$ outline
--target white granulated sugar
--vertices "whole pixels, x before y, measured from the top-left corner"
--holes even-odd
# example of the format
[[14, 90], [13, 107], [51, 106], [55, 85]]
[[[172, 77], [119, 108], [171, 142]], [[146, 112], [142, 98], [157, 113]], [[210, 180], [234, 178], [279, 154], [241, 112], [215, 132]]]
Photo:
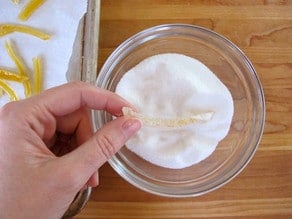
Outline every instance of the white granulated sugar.
[[[126, 143], [126, 147], [133, 152], [150, 162], [159, 166], [168, 168], [177, 169], [188, 167], [201, 161], [211, 155], [216, 148], [217, 144], [227, 135], [231, 124], [233, 113], [233, 102], [232, 97], [229, 91], [221, 81], [203, 64], [197, 60], [180, 54], [170, 53], [152, 56], [146, 59], [133, 68], [126, 72], [118, 84], [115, 92], [136, 106], [138, 112], [134, 114], [146, 121], [139, 132]], [[196, 116], [200, 118], [206, 114], [208, 118], [204, 121], [194, 122], [189, 122], [191, 118]], [[179, 117], [186, 122], [178, 124]], [[170, 122], [176, 125], [168, 126], [164, 126]]]

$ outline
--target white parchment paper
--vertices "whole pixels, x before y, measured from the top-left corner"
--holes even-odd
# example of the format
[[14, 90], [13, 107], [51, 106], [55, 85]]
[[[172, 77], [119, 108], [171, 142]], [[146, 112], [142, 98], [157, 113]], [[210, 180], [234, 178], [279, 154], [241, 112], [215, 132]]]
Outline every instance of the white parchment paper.
[[[85, 13], [87, 8], [87, 1], [73, 0], [67, 1], [51, 0], [47, 1], [38, 9], [33, 14], [27, 21], [23, 22], [17, 19], [18, 14], [22, 8], [28, 1], [26, 0], [20, 1], [20, 4], [16, 5], [9, 0], [0, 0], [0, 23], [8, 23], [25, 25], [40, 29], [45, 32], [51, 34], [51, 38], [46, 41], [40, 39], [33, 36], [21, 33], [13, 33], [0, 38], [0, 67], [3, 68], [18, 71], [15, 65], [8, 55], [5, 48], [5, 41], [9, 40], [13, 45], [18, 54], [22, 57], [25, 64], [31, 74], [33, 71], [33, 66], [32, 59], [37, 56], [41, 57], [44, 71], [44, 79], [43, 88], [45, 89], [62, 84], [67, 83], [66, 75], [74, 41], [75, 39], [79, 22]], [[24, 91], [22, 85], [14, 83], [9, 83], [16, 91], [19, 97], [24, 99]], [[0, 98], [0, 106], [4, 105], [10, 99], [5, 95]]]

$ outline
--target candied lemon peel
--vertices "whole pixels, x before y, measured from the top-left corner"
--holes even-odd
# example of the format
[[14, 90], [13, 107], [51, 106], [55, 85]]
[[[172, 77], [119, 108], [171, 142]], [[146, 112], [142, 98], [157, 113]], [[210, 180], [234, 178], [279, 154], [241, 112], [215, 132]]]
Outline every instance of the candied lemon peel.
[[0, 24], [0, 37], [4, 36], [8, 34], [10, 34], [14, 32], [18, 32], [31, 35], [41, 39], [43, 40], [47, 40], [50, 39], [51, 36], [48, 34], [36, 28], [35, 28], [28, 26], [18, 24], [14, 24], [4, 23], [5, 24]]
[[[0, 68], [0, 97], [7, 93], [11, 101], [20, 100], [16, 93], [13, 89], [7, 82], [8, 81], [18, 82], [23, 84], [24, 88], [25, 97], [29, 97], [32, 93], [37, 94], [41, 92], [42, 88], [42, 66], [41, 61], [39, 57], [34, 57], [32, 61], [33, 61], [34, 76], [33, 84], [31, 81], [22, 58], [18, 55], [9, 41], [5, 41], [5, 47], [7, 52], [9, 56], [16, 66], [18, 71], [19, 72], [15, 72], [4, 68]], [[46, 40], [50, 39], [50, 35], [36, 28], [24, 25], [18, 24], [2, 23], [4, 24], [0, 24], [0, 37], [16, 32], [27, 34], [41, 39]], [[18, 16], [21, 21], [26, 21], [46, 0], [29, 0], [27, 4], [22, 8]], [[20, 0], [11, 0], [15, 5], [19, 4]]]
[[6, 50], [9, 56], [15, 64], [17, 68], [18, 72], [18, 73], [2, 68], [0, 68], [0, 81], [1, 79], [0, 88], [0, 98], [4, 93], [8, 94], [11, 101], [18, 100], [20, 100], [19, 99], [16, 93], [6, 81], [10, 81], [22, 83], [24, 87], [25, 98], [26, 97], [28, 97], [32, 95], [32, 93], [37, 94], [41, 92], [42, 86], [42, 68], [41, 61], [39, 57], [35, 57], [33, 58], [34, 78], [33, 85], [30, 79], [29, 75], [21, 58], [16, 52], [13, 47], [9, 41], [6, 41], [5, 44]]
[[8, 94], [10, 101], [14, 101], [19, 100], [19, 99], [16, 93], [4, 80], [0, 79], [0, 86], [2, 90], [0, 93], [3, 91]]
[[8, 70], [1, 68], [0, 69], [0, 79], [6, 80], [13, 81], [17, 82], [22, 83], [29, 80], [29, 78], [27, 76], [21, 75], [18, 74], [9, 70]]
[[[5, 44], [6, 49], [11, 59], [12, 59], [16, 66], [18, 70], [20, 75], [24, 76], [29, 78], [29, 75], [27, 74], [25, 66], [21, 59], [19, 55], [17, 54], [16, 53], [11, 44], [9, 41], [6, 41]], [[31, 96], [32, 91], [31, 90], [31, 85], [30, 80], [26, 80], [28, 81], [23, 82], [25, 92], [25, 96], [27, 97]]]
[[156, 126], [174, 128], [178, 128], [197, 123], [203, 123], [208, 121], [212, 119], [214, 112], [210, 112], [195, 114], [189, 117], [169, 118], [161, 118], [149, 117], [135, 111], [129, 107], [123, 107], [122, 109], [123, 115], [131, 116], [140, 119], [144, 125], [152, 126]]
[[33, 57], [34, 74], [34, 84], [33, 89], [34, 87], [34, 92], [35, 94], [39, 94], [41, 92], [42, 88], [42, 68], [41, 61], [39, 57], [35, 57], [34, 59]]
[[22, 9], [18, 16], [18, 19], [22, 20], [20, 21], [24, 21], [28, 20], [31, 15], [46, 1], [44, 0], [29, 0], [29, 1]]
[[17, 5], [18, 3], [19, 5], [20, 0], [12, 0], [13, 3]]

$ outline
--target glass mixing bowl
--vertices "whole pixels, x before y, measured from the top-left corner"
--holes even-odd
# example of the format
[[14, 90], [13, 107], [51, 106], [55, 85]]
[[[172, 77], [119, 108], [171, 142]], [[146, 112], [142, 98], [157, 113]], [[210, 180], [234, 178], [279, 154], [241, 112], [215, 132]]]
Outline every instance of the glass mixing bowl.
[[[218, 145], [216, 149], [209, 157], [197, 164], [183, 169], [171, 169], [159, 167], [148, 162], [124, 147], [108, 161], [114, 170], [130, 183], [143, 190], [158, 195], [173, 197], [186, 197], [202, 195], [220, 187], [238, 175], [248, 163], [255, 152], [261, 138], [264, 125], [265, 109], [263, 91], [255, 70], [250, 62], [240, 49], [227, 39], [212, 31], [198, 26], [179, 24], [167, 24], [147, 29], [131, 37], [123, 43], [112, 53], [103, 66], [97, 79], [96, 86], [109, 90], [114, 92], [117, 84], [123, 75], [130, 69], [149, 56], [165, 53], [180, 53], [199, 60], [212, 70], [231, 92], [234, 102], [234, 114], [229, 133]], [[102, 111], [93, 111], [92, 116], [95, 131], [114, 118], [108, 114]]]

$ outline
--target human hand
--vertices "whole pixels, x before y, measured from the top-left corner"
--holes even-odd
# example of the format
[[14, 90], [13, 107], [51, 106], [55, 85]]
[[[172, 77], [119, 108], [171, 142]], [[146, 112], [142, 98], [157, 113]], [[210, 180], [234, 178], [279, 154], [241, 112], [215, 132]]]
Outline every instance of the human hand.
[[[110, 92], [79, 82], [75, 82], [48, 90], [39, 95], [21, 101], [9, 103], [0, 109], [0, 218], [61, 218], [78, 192], [85, 186], [98, 186], [98, 169], [114, 154], [121, 148], [124, 144], [141, 126], [140, 122], [136, 119], [120, 115], [122, 106], [131, 106], [125, 100]], [[93, 134], [87, 109], [97, 109], [104, 110], [119, 117], [105, 125], [102, 129]]]

